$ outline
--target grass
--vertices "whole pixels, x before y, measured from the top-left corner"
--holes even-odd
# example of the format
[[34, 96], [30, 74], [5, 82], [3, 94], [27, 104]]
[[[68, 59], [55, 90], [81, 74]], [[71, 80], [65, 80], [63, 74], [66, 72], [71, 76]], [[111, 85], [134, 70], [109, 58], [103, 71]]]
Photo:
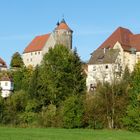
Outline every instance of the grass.
[[113, 131], [109, 130], [103, 130], [79, 129], [63, 129], [49, 128], [45, 129], [41, 128], [12, 128], [0, 127], [0, 140], [140, 140], [140, 133], [134, 133], [126, 131], [120, 130]]

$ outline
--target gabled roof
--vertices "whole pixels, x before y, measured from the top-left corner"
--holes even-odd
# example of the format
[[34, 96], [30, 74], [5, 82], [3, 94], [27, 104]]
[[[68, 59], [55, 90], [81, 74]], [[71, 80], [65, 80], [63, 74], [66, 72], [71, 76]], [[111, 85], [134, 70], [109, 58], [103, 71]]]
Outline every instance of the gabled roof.
[[4, 67], [7, 68], [7, 66], [5, 62], [1, 57], [0, 60], [0, 67]]
[[117, 41], [121, 44], [124, 50], [129, 51], [130, 51], [130, 48], [136, 48], [137, 51], [140, 51], [140, 34], [134, 34], [128, 29], [121, 27], [119, 27], [99, 46], [99, 48], [113, 48], [113, 47]]
[[112, 48], [118, 40], [119, 44], [120, 42], [121, 44], [124, 48], [124, 50], [126, 46], [129, 47], [130, 47], [130, 37], [133, 36], [133, 33], [129, 30], [125, 28], [120, 27], [118, 28], [104, 41], [99, 48]]
[[51, 34], [47, 34], [39, 36], [38, 36], [34, 38], [30, 44], [25, 48], [24, 53], [27, 53], [37, 51], [41, 51], [46, 43], [50, 35]]
[[89, 64], [110, 64], [115, 63], [116, 60], [118, 56], [119, 52], [119, 50], [117, 49], [108, 49], [104, 48], [106, 49], [100, 48], [98, 49], [93, 52], [91, 57], [88, 63]]
[[[116, 58], [117, 60], [117, 56], [119, 52], [119, 51], [115, 49], [110, 49], [113, 48], [117, 41], [118, 42], [119, 42], [124, 50], [126, 51], [130, 51], [132, 52], [133, 50], [140, 51], [140, 34], [134, 34], [128, 29], [121, 27], [119, 27], [100, 45], [98, 49], [93, 52], [91, 57], [89, 61], [89, 64], [98, 64], [111, 63], [115, 62]], [[105, 49], [105, 54], [104, 52]]]
[[63, 20], [59, 23], [58, 24], [58, 25], [55, 30], [63, 30], [61, 29], [72, 31], [68, 25], [66, 23], [64, 19], [61, 19]]

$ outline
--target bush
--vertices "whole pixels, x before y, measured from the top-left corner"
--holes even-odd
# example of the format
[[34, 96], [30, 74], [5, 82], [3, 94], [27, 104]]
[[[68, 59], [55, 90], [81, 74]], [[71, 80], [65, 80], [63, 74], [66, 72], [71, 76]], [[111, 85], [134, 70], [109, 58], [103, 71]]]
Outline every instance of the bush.
[[82, 123], [83, 111], [83, 103], [82, 99], [78, 96], [72, 96], [68, 98], [64, 101], [63, 115], [64, 127], [67, 128], [78, 128], [82, 127]]
[[39, 115], [39, 124], [44, 127], [51, 127], [55, 126], [55, 122], [56, 110], [56, 106], [52, 104], [51, 104], [46, 107], [42, 107], [42, 110]]
[[140, 108], [136, 107], [138, 108], [133, 108], [129, 106], [127, 110], [127, 114], [126, 115], [123, 119], [123, 123], [125, 127], [129, 130], [134, 131], [140, 131]]

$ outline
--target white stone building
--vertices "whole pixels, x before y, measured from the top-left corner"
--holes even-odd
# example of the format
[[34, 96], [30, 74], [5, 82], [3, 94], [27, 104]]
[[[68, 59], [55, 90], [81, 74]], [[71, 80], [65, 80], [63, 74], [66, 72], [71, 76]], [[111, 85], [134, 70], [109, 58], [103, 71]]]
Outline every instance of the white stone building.
[[1, 91], [0, 92], [1, 92], [1, 96], [4, 98], [8, 97], [12, 92], [13, 90], [13, 83], [12, 79], [7, 76], [3, 76], [0, 80], [0, 87]]
[[57, 24], [57, 26], [52, 33], [47, 34], [38, 36], [33, 39], [32, 41], [25, 49], [22, 56], [23, 57], [23, 61], [26, 66], [32, 65], [34, 67], [38, 64], [40, 64], [43, 58], [44, 54], [46, 54], [48, 52], [49, 48], [51, 48], [55, 47], [56, 44], [61, 44], [69, 48], [70, 50], [72, 47], [72, 34], [73, 32], [66, 23], [64, 19], [63, 18], [61, 22]]
[[102, 82], [106, 81], [110, 82], [115, 79], [120, 77], [121, 76], [120, 73], [124, 70], [126, 66], [128, 67], [130, 71], [133, 71], [135, 65], [140, 59], [140, 34], [134, 34], [129, 30], [125, 28], [119, 27], [111, 34], [107, 40], [105, 40], [101, 46], [94, 51], [91, 55], [91, 57], [88, 63], [88, 72], [87, 76], [86, 83], [88, 90], [93, 90], [96, 86], [98, 81]]

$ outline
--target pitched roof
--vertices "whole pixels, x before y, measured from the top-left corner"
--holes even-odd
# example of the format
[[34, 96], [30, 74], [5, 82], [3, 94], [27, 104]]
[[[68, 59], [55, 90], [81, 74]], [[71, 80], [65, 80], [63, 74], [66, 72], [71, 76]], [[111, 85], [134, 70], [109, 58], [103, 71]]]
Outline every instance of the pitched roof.
[[72, 31], [68, 25], [66, 23], [64, 19], [62, 19], [62, 20], [58, 25], [55, 30], [61, 30], [62, 29]]
[[128, 29], [120, 27], [118, 28], [104, 41], [99, 48], [107, 48], [105, 47], [110, 48], [112, 48], [118, 40], [119, 44], [120, 42], [124, 50], [132, 47], [131, 41], [131, 37], [134, 36], [132, 32]]
[[11, 80], [13, 79], [8, 76], [2, 76], [0, 79], [0, 81], [13, 81]]
[[140, 34], [134, 34], [128, 29], [121, 27], [119, 27], [99, 46], [99, 48], [112, 48], [115, 44], [118, 41], [122, 46], [124, 50], [129, 51], [130, 51], [131, 48], [136, 48], [137, 51], [140, 51]]
[[103, 48], [100, 48], [98, 49], [93, 52], [91, 57], [88, 63], [89, 64], [108, 64], [115, 63], [116, 60], [119, 53], [119, 50], [117, 49], [106, 49], [105, 47], [105, 51]]
[[[121, 27], [119, 27], [101, 44], [97, 50], [93, 52], [91, 57], [89, 61], [89, 64], [93, 64], [106, 63], [111, 63], [115, 61], [117, 57], [118, 53], [118, 51], [114, 49], [112, 50], [114, 50], [113, 54], [114, 53], [111, 57], [110, 59], [110, 53], [109, 55], [111, 49], [109, 48], [113, 48], [115, 44], [117, 42], [119, 42], [124, 50], [127, 51], [131, 51], [133, 50], [140, 51], [140, 34], [134, 34], [128, 29]], [[104, 48], [106, 49], [106, 53], [104, 53]]]
[[51, 34], [47, 34], [39, 36], [38, 36], [33, 39], [29, 45], [25, 48], [24, 53], [27, 53], [37, 51], [41, 51], [48, 39], [50, 35]]
[[1, 57], [0, 60], [0, 67], [5, 67], [6, 69], [7, 66], [5, 62]]

